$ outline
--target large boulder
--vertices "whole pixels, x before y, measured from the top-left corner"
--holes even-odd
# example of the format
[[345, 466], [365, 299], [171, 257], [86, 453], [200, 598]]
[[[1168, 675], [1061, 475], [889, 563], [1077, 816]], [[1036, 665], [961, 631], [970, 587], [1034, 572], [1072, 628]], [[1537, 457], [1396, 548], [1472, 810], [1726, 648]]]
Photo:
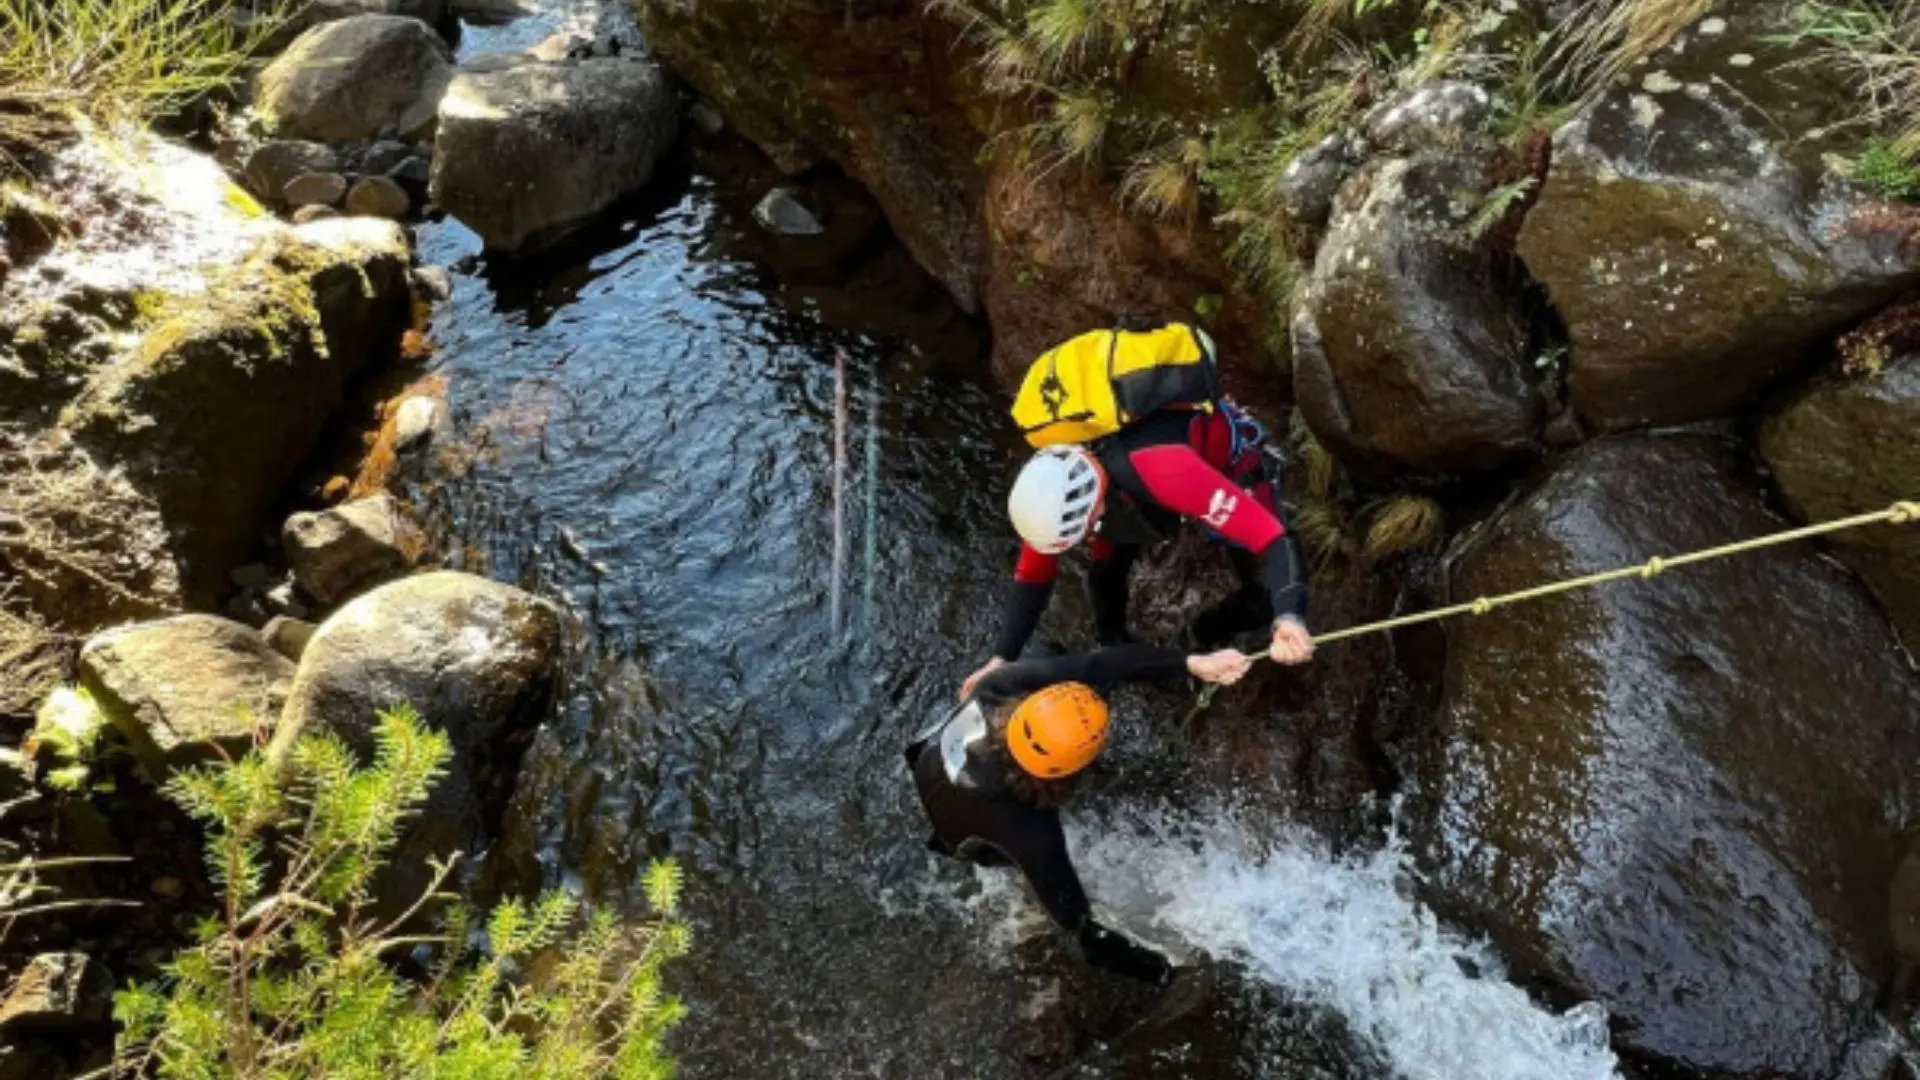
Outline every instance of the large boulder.
[[305, 32], [258, 76], [254, 105], [269, 127], [281, 136], [326, 141], [364, 140], [393, 135], [412, 139], [430, 132], [439, 100], [454, 72], [449, 47], [432, 29], [418, 19], [389, 15], [360, 15], [319, 25]]
[[[1548, 980], [1609, 1009], [1623, 1048], [1718, 1075], [1830, 1077], [1889, 972], [1888, 895], [1920, 753], [1920, 686], [1882, 614], [1851, 577], [1803, 545], [1668, 571], [1656, 581], [1609, 585], [1459, 622], [1451, 627], [1437, 737], [1417, 760], [1416, 843], [1431, 884], [1453, 913], [1488, 933], [1522, 977]], [[1490, 522], [1456, 561], [1449, 586], [1456, 597], [1486, 596], [1781, 529], [1722, 441], [1698, 435], [1604, 440], [1575, 451], [1539, 486]]]
[[295, 668], [250, 627], [213, 616], [192, 614], [135, 625], [98, 634], [84, 645], [79, 659], [82, 684], [149, 771], [158, 778], [181, 766], [244, 753], [251, 747], [256, 730], [273, 722], [284, 706]]
[[407, 551], [419, 544], [418, 534], [392, 497], [382, 494], [321, 511], [293, 514], [283, 528], [282, 547], [298, 586], [322, 605], [332, 605], [369, 586], [380, 584], [405, 572], [411, 560]]
[[1456, 156], [1388, 159], [1348, 180], [1306, 286], [1296, 301], [1293, 323], [1295, 393], [1304, 419], [1322, 443], [1354, 461], [1440, 474], [1489, 469], [1512, 463], [1531, 453], [1544, 408], [1526, 377], [1532, 335], [1514, 297], [1466, 235], [1460, 192], [1479, 190], [1477, 169]]
[[443, 570], [390, 583], [356, 598], [328, 619], [307, 643], [292, 691], [269, 752], [283, 756], [303, 734], [331, 732], [360, 753], [369, 753], [376, 712], [410, 705], [428, 725], [448, 734], [454, 750], [446, 778], [437, 784], [421, 817], [410, 827], [392, 875], [380, 891], [390, 902], [413, 898], [428, 881], [425, 857], [473, 850], [496, 831], [517, 773], [520, 756], [549, 708], [564, 654], [562, 621], [557, 607], [515, 588], [463, 573]]
[[155, 501], [171, 533], [188, 603], [212, 607], [224, 593], [229, 568], [244, 561], [260, 524], [342, 400], [347, 381], [375, 356], [391, 355], [411, 318], [408, 280], [409, 246], [399, 225], [368, 219], [338, 219], [282, 230], [200, 297], [182, 303], [129, 354], [100, 372], [61, 420], [98, 457], [124, 465], [128, 477]]
[[458, 75], [442, 101], [430, 186], [431, 198], [478, 233], [489, 248], [514, 251], [548, 240], [587, 220], [645, 184], [677, 133], [679, 106], [665, 73], [652, 61], [634, 56], [555, 62], [528, 62]]
[[1776, 62], [1752, 64], [1753, 54], [1778, 56], [1777, 46], [1751, 37], [1773, 5], [1757, 5], [1677, 44], [1649, 69], [1603, 96], [1554, 135], [1549, 178], [1519, 237], [1519, 254], [1549, 292], [1570, 333], [1569, 386], [1572, 405], [1591, 424], [1606, 429], [1690, 421], [1732, 411], [1800, 364], [1812, 344], [1920, 279], [1920, 248], [1906, 241], [1906, 231], [1834, 182], [1820, 163], [1811, 134], [1832, 127], [1830, 111], [1853, 109], [1851, 98], [1805, 81], [1816, 72]]
[[[1802, 520], [1823, 521], [1886, 508], [1896, 501], [1920, 499], [1920, 352], [1906, 352], [1891, 359], [1880, 373], [1849, 378], [1835, 374], [1812, 382], [1760, 424], [1759, 447], [1790, 510]], [[1920, 649], [1920, 527], [1884, 526], [1836, 534], [1828, 541], [1839, 558], [1859, 573], [1890, 612], [1910, 649]]]
[[370, 15], [402, 16], [415, 19], [429, 25], [438, 23], [447, 9], [444, 0], [308, 0], [301, 15], [311, 25]]

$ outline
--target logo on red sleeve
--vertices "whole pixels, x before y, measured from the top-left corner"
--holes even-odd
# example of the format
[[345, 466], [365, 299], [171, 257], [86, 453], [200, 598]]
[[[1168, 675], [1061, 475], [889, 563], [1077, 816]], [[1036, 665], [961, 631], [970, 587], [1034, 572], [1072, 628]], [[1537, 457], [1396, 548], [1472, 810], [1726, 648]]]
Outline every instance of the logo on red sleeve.
[[1209, 507], [1202, 520], [1214, 528], [1223, 528], [1237, 507], [1238, 497], [1223, 489], [1216, 489], [1212, 496]]

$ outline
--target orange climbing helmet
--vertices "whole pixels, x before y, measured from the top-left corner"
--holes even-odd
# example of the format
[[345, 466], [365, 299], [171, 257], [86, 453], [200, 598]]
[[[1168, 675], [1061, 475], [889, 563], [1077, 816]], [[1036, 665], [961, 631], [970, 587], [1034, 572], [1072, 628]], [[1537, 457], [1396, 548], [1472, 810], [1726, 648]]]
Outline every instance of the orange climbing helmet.
[[1059, 779], [1080, 771], [1093, 761], [1105, 745], [1109, 721], [1108, 705], [1096, 692], [1084, 684], [1069, 682], [1048, 686], [1030, 695], [1018, 705], [1007, 724], [1006, 736], [1012, 756], [1024, 771], [1039, 779]]

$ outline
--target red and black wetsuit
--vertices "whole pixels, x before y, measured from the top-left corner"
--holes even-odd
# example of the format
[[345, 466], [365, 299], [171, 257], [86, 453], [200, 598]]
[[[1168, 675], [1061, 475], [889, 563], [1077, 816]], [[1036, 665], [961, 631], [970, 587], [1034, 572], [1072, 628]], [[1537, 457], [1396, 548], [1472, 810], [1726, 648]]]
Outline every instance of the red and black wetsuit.
[[[1243, 587], [1196, 618], [1192, 627], [1196, 645], [1221, 645], [1237, 634], [1270, 624], [1277, 614], [1304, 618], [1306, 595], [1299, 553], [1282, 519], [1277, 486], [1258, 447], [1234, 455], [1230, 421], [1214, 412], [1167, 411], [1144, 418], [1093, 447], [1110, 479], [1104, 512], [1089, 545], [1093, 564], [1089, 582], [1098, 638], [1103, 645], [1127, 641], [1128, 575], [1141, 548], [1173, 534], [1182, 519], [1194, 520], [1227, 546]], [[1018, 659], [1049, 603], [1060, 560], [1023, 544], [994, 654], [1007, 661]]]
[[939, 853], [988, 865], [1009, 862], [1019, 867], [1053, 920], [1074, 936], [1088, 962], [1108, 971], [1158, 984], [1166, 984], [1174, 969], [1162, 953], [1098, 922], [1071, 860], [1058, 810], [1033, 805], [1010, 790], [1009, 779], [1019, 768], [1006, 753], [995, 750], [990, 715], [1042, 688], [1062, 682], [1080, 682], [1102, 691], [1119, 682], [1179, 679], [1187, 673], [1185, 654], [1178, 650], [1135, 644], [1079, 655], [1013, 663], [997, 669], [981, 681], [974, 697], [906, 748], [906, 761], [934, 831], [928, 846]]

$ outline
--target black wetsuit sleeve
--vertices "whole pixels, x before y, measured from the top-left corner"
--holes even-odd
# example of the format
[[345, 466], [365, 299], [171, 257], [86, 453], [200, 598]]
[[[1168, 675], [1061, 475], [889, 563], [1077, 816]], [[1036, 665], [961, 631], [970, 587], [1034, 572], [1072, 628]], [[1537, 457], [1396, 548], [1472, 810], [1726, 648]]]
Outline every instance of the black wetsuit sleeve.
[[1181, 650], [1145, 644], [1127, 644], [1075, 655], [1017, 662], [998, 668], [983, 679], [975, 695], [988, 707], [1023, 697], [1049, 685], [1065, 682], [1080, 682], [1101, 691], [1121, 682], [1154, 681], [1181, 677], [1187, 674], [1185, 654]]
[[1306, 579], [1297, 541], [1290, 531], [1268, 546], [1265, 556], [1265, 576], [1270, 602], [1276, 619], [1290, 615], [1304, 621], [1306, 616], [1307, 591], [1305, 583]]
[[1053, 587], [1053, 582], [1026, 582], [1016, 581], [1011, 584], [1005, 603], [1002, 626], [992, 654], [1006, 661], [1017, 660], [1035, 631], [1049, 604]]
[[996, 845], [1008, 854], [1027, 877], [1038, 898], [1055, 922], [1074, 935], [1089, 963], [1117, 974], [1154, 983], [1164, 983], [1171, 975], [1171, 966], [1167, 958], [1094, 920], [1090, 904], [1070, 858], [1057, 812], [1033, 810], [1021, 827]]

